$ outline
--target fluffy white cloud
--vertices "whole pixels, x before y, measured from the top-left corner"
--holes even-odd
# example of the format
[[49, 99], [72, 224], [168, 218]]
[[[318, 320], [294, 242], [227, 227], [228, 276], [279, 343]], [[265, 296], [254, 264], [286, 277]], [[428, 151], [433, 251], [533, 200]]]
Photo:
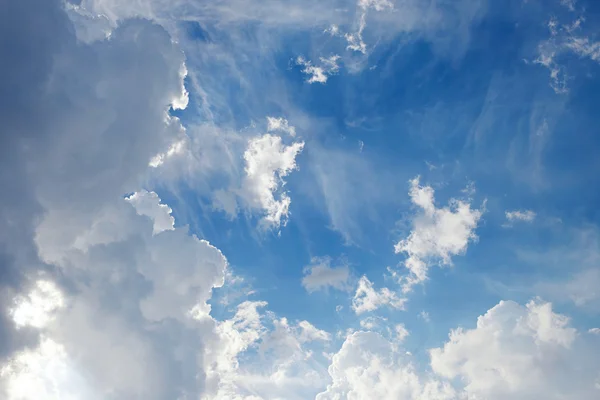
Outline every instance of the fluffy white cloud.
[[[54, 315], [52, 323], [46, 325], [44, 331], [48, 338], [61, 345], [69, 358], [78, 360], [78, 372], [86, 378], [86, 388], [101, 397], [129, 398], [137, 392], [148, 398], [159, 398], [203, 392], [204, 383], [196, 378], [197, 373], [203, 374], [204, 366], [196, 360], [203, 354], [203, 342], [212, 336], [214, 323], [208, 316], [210, 308], [206, 302], [210, 298], [212, 289], [222, 285], [227, 263], [221, 252], [206, 242], [189, 235], [186, 229], [168, 230], [153, 234], [152, 222], [141, 216], [125, 201], [117, 199], [119, 203], [111, 205], [90, 222], [88, 230], [75, 234], [85, 238], [78, 247], [66, 246], [55, 248], [53, 243], [39, 240], [40, 254], [58, 256], [52, 263], [63, 270], [78, 290], [68, 297], [69, 307]], [[168, 370], [184, 370], [190, 372], [179, 376], [172, 375]], [[58, 226], [54, 226], [54, 232], [65, 235]], [[65, 380], [63, 390], [73, 390]]]
[[406, 354], [399, 347], [397, 342], [387, 340], [378, 333], [360, 331], [348, 335], [339, 352], [333, 356], [329, 371], [332, 381], [328, 386], [327, 390], [317, 395], [316, 400], [333, 400], [342, 399], [365, 400], [371, 399], [392, 400], [411, 400], [415, 399], [432, 400], [456, 399], [456, 395], [454, 390], [449, 384], [441, 382], [433, 378], [421, 377]]
[[302, 285], [308, 292], [312, 292], [320, 290], [325, 290], [329, 287], [339, 290], [350, 290], [349, 282], [350, 272], [348, 265], [331, 266], [331, 259], [327, 257], [315, 257], [311, 260], [311, 264], [304, 268], [304, 273], [305, 275], [302, 279]]
[[362, 276], [359, 280], [355, 294], [352, 301], [352, 307], [357, 315], [366, 312], [373, 311], [381, 307], [385, 306], [397, 309], [403, 309], [406, 299], [400, 298], [393, 292], [387, 288], [382, 288], [378, 290], [374, 289], [373, 284], [366, 276]]
[[433, 263], [438, 263], [442, 265], [452, 265], [452, 256], [465, 253], [470, 242], [477, 240], [475, 230], [482, 214], [481, 210], [471, 208], [471, 204], [467, 201], [451, 199], [448, 207], [436, 208], [434, 200], [434, 190], [429, 186], [420, 186], [418, 177], [410, 181], [410, 197], [413, 204], [422, 210], [412, 220], [413, 227], [409, 236], [395, 244], [395, 252], [408, 255], [403, 265], [409, 270], [409, 276], [404, 279], [403, 289], [406, 293], [411, 290], [413, 285], [426, 281], [429, 267]]
[[167, 204], [161, 204], [160, 199], [156, 193], [142, 190], [126, 198], [126, 200], [132, 204], [139, 215], [144, 215], [152, 219], [154, 225], [153, 230], [154, 234], [156, 234], [166, 230], [174, 230], [174, 219], [171, 214], [172, 210]]
[[258, 310], [267, 304], [263, 302], [244, 302], [238, 306], [235, 316], [218, 324], [219, 340], [212, 344], [207, 356], [209, 383], [210, 389], [207, 393], [207, 399], [279, 399], [283, 398], [304, 399], [313, 397], [326, 384], [324, 380], [325, 370], [310, 348], [314, 345], [319, 346], [330, 341], [330, 335], [304, 320], [292, 325], [286, 318], [275, 318], [270, 312], [262, 316]]
[[511, 223], [519, 221], [527, 222], [531, 222], [536, 218], [536, 213], [530, 210], [515, 210], [513, 211], [506, 211], [505, 216], [508, 222]]
[[597, 337], [582, 336], [571, 326], [568, 318], [553, 311], [550, 303], [534, 300], [523, 306], [509, 301], [500, 303], [478, 318], [476, 327], [472, 329], [459, 328], [450, 332], [449, 341], [441, 347], [430, 350], [430, 370], [418, 367], [400, 344], [407, 333], [403, 327], [397, 329], [398, 334], [387, 339], [379, 333], [362, 331], [350, 333], [337, 354], [333, 355], [329, 369], [331, 381], [326, 390], [318, 395], [316, 399], [407, 399], [434, 400], [479, 399], [498, 400], [507, 398], [520, 400], [547, 399], [574, 399], [590, 400], [598, 397], [597, 377], [600, 372], [600, 363], [595, 355]]
[[[257, 213], [261, 216], [260, 225], [263, 229], [278, 229], [287, 223], [291, 201], [288, 192], [284, 190], [285, 178], [293, 171], [297, 169], [296, 158], [302, 151], [304, 147], [304, 141], [294, 141], [287, 145], [281, 136], [270, 133], [248, 139], [243, 155], [244, 165], [243, 176], [233, 176], [233, 181], [228, 189], [217, 189], [212, 195], [214, 208], [224, 211], [232, 218], [236, 217], [241, 207], [253, 213]], [[296, 134], [295, 127], [291, 126], [286, 119], [282, 118], [267, 117], [267, 132], [283, 132], [294, 138]]]
[[[186, 228], [175, 228], [170, 209], [154, 193], [141, 190], [151, 161], [161, 154], [159, 170], [188, 144], [183, 126], [167, 111], [185, 106], [183, 53], [162, 27], [143, 20], [122, 20], [108, 35], [93, 35], [78, 43], [60, 0], [26, 0], [12, 3], [0, 17], [0, 34], [16, 39], [9, 47], [0, 45], [2, 75], [8, 78], [0, 84], [1, 99], [13, 98], [0, 112], [7, 135], [2, 135], [0, 166], [12, 174], [0, 174], [0, 183], [9, 195], [0, 197], [0, 223], [11, 230], [0, 230], [0, 261], [3, 272], [0, 294], [0, 397], [9, 400], [56, 398], [66, 399], [197, 398], [250, 398], [282, 398], [290, 387], [296, 390], [301, 399], [320, 390], [315, 385], [324, 376], [307, 347], [329, 342], [329, 335], [305, 321], [290, 325], [278, 318], [268, 330], [261, 323], [256, 310], [264, 304], [243, 304], [231, 321], [216, 322], [209, 314], [212, 290], [223, 285], [228, 262], [217, 248], [191, 235]], [[282, 186], [281, 179], [295, 167], [295, 158], [304, 143], [284, 146], [280, 137], [269, 134], [252, 140], [246, 154], [248, 177], [243, 187], [260, 209], [276, 202], [273, 191]], [[242, 376], [236, 370], [237, 356], [266, 336], [283, 338], [282, 343], [300, 343], [291, 352], [284, 346], [263, 351], [270, 359]], [[293, 127], [282, 120], [270, 121], [270, 130], [293, 132]], [[124, 200], [124, 193], [135, 193]]]
[[503, 399], [593, 399], [598, 397], [598, 389], [593, 386], [600, 369], [600, 363], [588, 353], [593, 345], [578, 335], [575, 329], [569, 326], [569, 318], [553, 312], [551, 304], [535, 300], [523, 307], [513, 302], [501, 302], [478, 319], [476, 328], [467, 330], [459, 329], [452, 331], [449, 342], [441, 348], [431, 350], [431, 364], [433, 371], [441, 376], [452, 379], [459, 378], [465, 383], [464, 390], [468, 398]]
[[[284, 178], [296, 168], [296, 157], [302, 150], [305, 142], [295, 142], [288, 146], [284, 144], [281, 137], [268, 134], [251, 139], [244, 154], [246, 176], [243, 181], [240, 194], [250, 207], [264, 211], [263, 223], [268, 227], [278, 228], [287, 222], [291, 200], [288, 194], [280, 189], [286, 184]], [[278, 190], [280, 192], [276, 198]]]
[[[11, 194], [0, 199], [0, 225], [12, 227], [10, 235], [0, 231], [1, 305], [0, 311], [1, 361], [0, 397], [7, 399], [73, 398], [152, 399], [198, 397], [205, 389], [204, 343], [214, 336], [214, 321], [206, 316], [212, 289], [222, 285], [227, 262], [218, 249], [190, 235], [186, 229], [174, 229], [167, 208], [161, 207], [157, 197], [139, 190], [150, 160], [181, 138], [183, 130], [178, 120], [168, 115], [168, 110], [184, 106], [184, 56], [164, 29], [145, 20], [124, 21], [106, 37], [78, 43], [61, 1], [26, 0], [9, 4], [1, 15], [0, 35], [15, 39], [11, 46], [0, 45], [0, 73], [8, 80], [0, 85], [0, 99], [14, 99], [0, 111], [6, 135], [2, 135], [0, 167], [13, 173], [0, 177], [0, 185]], [[123, 194], [139, 192], [126, 202]], [[192, 320], [191, 310], [205, 318]]]

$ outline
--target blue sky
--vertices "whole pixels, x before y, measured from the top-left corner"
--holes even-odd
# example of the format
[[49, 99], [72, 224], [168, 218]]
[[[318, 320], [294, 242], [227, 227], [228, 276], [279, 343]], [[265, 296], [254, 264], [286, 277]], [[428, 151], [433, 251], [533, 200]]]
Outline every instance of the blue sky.
[[405, 400], [596, 399], [600, 394], [600, 276], [599, 153], [597, 100], [600, 92], [600, 7], [596, 2], [580, 0], [401, 0], [142, 0], [26, 0], [0, 6], [0, 30], [2, 58], [0, 92], [1, 150], [0, 247], [0, 397], [12, 400], [47, 399], [228, 399]]

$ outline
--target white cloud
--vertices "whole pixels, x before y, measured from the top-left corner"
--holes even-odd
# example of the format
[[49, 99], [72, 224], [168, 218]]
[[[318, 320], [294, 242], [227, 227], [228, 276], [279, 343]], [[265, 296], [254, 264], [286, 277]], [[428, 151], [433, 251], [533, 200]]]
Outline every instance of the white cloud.
[[[163, 28], [143, 20], [123, 21], [105, 38], [83, 42], [77, 40], [61, 0], [26, 0], [14, 3], [0, 27], [1, 35], [14, 38], [10, 48], [0, 45], [1, 73], [12, 85], [0, 85], [0, 99], [13, 99], [0, 110], [0, 119], [9, 134], [0, 137], [0, 167], [12, 173], [0, 177], [1, 186], [11, 195], [0, 196], [0, 225], [12, 227], [10, 236], [0, 229], [0, 267], [12, 281], [2, 281], [0, 318], [2, 356], [0, 397], [9, 400], [65, 399], [198, 398], [205, 390], [204, 348], [214, 334], [214, 321], [207, 316], [212, 289], [222, 285], [227, 262], [218, 249], [190, 235], [186, 228], [172, 229], [172, 220], [153, 194], [140, 192], [141, 183], [146, 181], [149, 161], [182, 137], [181, 123], [167, 112], [183, 105], [183, 53]], [[205, 318], [193, 321], [188, 313], [194, 307]], [[123, 194], [138, 192], [129, 202], [123, 199]]]
[[[295, 140], [296, 130], [285, 118], [267, 116], [267, 133], [244, 140], [243, 158], [243, 165], [236, 167], [232, 151], [238, 151], [226, 143], [218, 146], [213, 153], [230, 160], [230, 166], [222, 180], [228, 183], [228, 187], [221, 187], [212, 190], [208, 189], [208, 193], [212, 198], [212, 205], [213, 209], [224, 211], [231, 219], [235, 218], [240, 210], [259, 215], [261, 229], [278, 229], [288, 221], [291, 198], [285, 189], [286, 177], [292, 172], [297, 169], [296, 158], [302, 151], [304, 147], [304, 142]], [[215, 176], [222, 174], [221, 168], [213, 168], [213, 177], [207, 176], [207, 181], [214, 181]], [[286, 133], [289, 137], [285, 139], [273, 132]], [[202, 169], [201, 165], [197, 166]]]
[[403, 309], [406, 299], [398, 298], [396, 294], [387, 288], [382, 288], [379, 290], [373, 289], [373, 284], [364, 276], [360, 278], [352, 303], [352, 307], [357, 315], [367, 312], [372, 311], [384, 306], [390, 307], [396, 309]]
[[363, 39], [363, 33], [366, 26], [366, 11], [363, 11], [363, 13], [360, 17], [359, 23], [359, 27], [357, 31], [353, 33], [346, 33], [344, 36], [347, 42], [347, 49], [352, 51], [359, 52], [366, 56], [367, 52], [367, 48], [366, 44]]
[[186, 143], [185, 139], [179, 139], [170, 145], [167, 151], [156, 155], [149, 161], [149, 166], [154, 168], [158, 168], [159, 166], [163, 165], [166, 160], [174, 156], [179, 155], [183, 153], [185, 149]]
[[295, 127], [290, 125], [287, 119], [280, 117], [279, 118], [273, 117], [267, 117], [267, 132], [280, 131], [287, 133], [292, 137], [296, 136], [296, 132]]
[[588, 330], [588, 333], [596, 335], [600, 335], [600, 328], [592, 328]]
[[160, 202], [161, 200], [155, 192], [149, 192], [144, 190], [140, 190], [125, 199], [132, 204], [138, 214], [148, 216], [152, 220], [154, 225], [152, 233], [157, 234], [166, 230], [174, 230], [174, 219], [171, 214], [172, 210], [169, 206]]
[[52, 281], [46, 280], [38, 280], [35, 284], [30, 293], [25, 296], [17, 296], [15, 307], [9, 310], [14, 322], [18, 328], [29, 326], [40, 329], [49, 324], [53, 319], [56, 312], [65, 306], [65, 302], [63, 294]]
[[[244, 177], [239, 194], [251, 208], [264, 210], [263, 223], [266, 227], [278, 229], [281, 225], [285, 225], [288, 217], [291, 200], [287, 192], [281, 190], [285, 183], [285, 177], [297, 168], [296, 157], [302, 150], [305, 142], [295, 142], [288, 146], [284, 144], [281, 137], [269, 134], [265, 135], [251, 139], [244, 154], [246, 176]], [[280, 192], [276, 198], [278, 190]]]
[[[575, 77], [569, 75], [563, 59], [570, 54], [574, 54], [582, 58], [588, 58], [593, 61], [600, 62], [600, 42], [594, 42], [589, 36], [583, 35], [578, 36], [576, 33], [582, 30], [582, 27], [586, 17], [582, 13], [569, 23], [562, 23], [554, 17], [549, 20], [548, 27], [550, 34], [549, 39], [541, 42], [538, 46], [538, 55], [533, 63], [546, 67], [550, 72], [550, 85], [556, 93], [561, 94], [568, 93], [568, 81]], [[575, 6], [575, 2], [570, 0], [561, 0], [561, 3], [566, 6], [572, 11], [576, 11]]]
[[256, 344], [261, 337], [265, 334], [266, 330], [262, 323], [258, 309], [266, 306], [267, 302], [253, 302], [247, 301], [238, 305], [235, 315], [231, 318], [218, 323], [216, 329], [218, 339], [207, 350], [207, 393], [222, 399], [225, 393], [230, 393], [235, 397], [236, 372], [239, 368], [239, 361], [238, 356]]
[[311, 264], [304, 268], [304, 276], [302, 279], [302, 285], [308, 292], [312, 292], [320, 290], [325, 290], [329, 287], [339, 290], [350, 290], [349, 282], [350, 272], [348, 265], [343, 265], [332, 267], [331, 264], [331, 259], [328, 257], [315, 257], [311, 259]]
[[392, 2], [388, 0], [359, 0], [358, 3], [359, 7], [365, 10], [369, 8], [373, 8], [377, 11], [383, 11], [387, 9], [393, 9], [394, 6]]
[[501, 400], [509, 398], [517, 400], [552, 399], [592, 400], [598, 396], [597, 381], [600, 363], [595, 355], [596, 338], [580, 336], [570, 325], [567, 317], [553, 312], [551, 304], [536, 299], [523, 306], [513, 302], [501, 302], [477, 319], [477, 326], [471, 329], [459, 328], [451, 331], [448, 341], [441, 347], [429, 350], [431, 369], [420, 368], [413, 363], [408, 352], [402, 348], [401, 342], [405, 335], [405, 329], [400, 328], [397, 335], [387, 339], [377, 332], [350, 332], [338, 353], [333, 355], [329, 369], [331, 381], [326, 390], [317, 396], [317, 400], [334, 399], [380, 399], [409, 400], [474, 399]]
[[565, 44], [566, 47], [571, 50], [576, 54], [582, 57], [587, 57], [596, 62], [600, 62], [600, 42], [593, 42], [587, 37], [570, 37], [568, 41]]
[[[293, 325], [284, 318], [275, 318], [270, 312], [262, 316], [258, 310], [267, 304], [263, 302], [244, 302], [238, 306], [235, 316], [218, 324], [219, 340], [215, 342], [209, 350], [207, 363], [209, 370], [207, 399], [275, 399], [286, 398], [299, 400], [313, 397], [321, 387], [325, 386], [323, 368], [315, 358], [311, 346], [319, 346], [331, 340], [330, 334], [315, 327], [306, 320]], [[272, 329], [267, 329], [266, 324], [272, 324]]]
[[520, 221], [525, 222], [532, 222], [536, 217], [536, 212], [529, 210], [516, 210], [512, 211], [506, 211], [505, 216], [508, 222], [508, 223], [512, 223]]
[[379, 334], [374, 332], [364, 332], [360, 331], [348, 335], [339, 352], [333, 356], [329, 370], [332, 381], [324, 392], [317, 395], [316, 400], [330, 400], [344, 399], [367, 400], [371, 399], [392, 400], [412, 400], [416, 399], [431, 400], [450, 400], [456, 398], [456, 393], [449, 384], [440, 382], [434, 378], [421, 377], [406, 354], [399, 348], [397, 342], [389, 341]]
[[324, 30], [324, 33], [327, 33], [331, 35], [332, 36], [336, 36], [340, 35], [340, 29], [338, 25], [332, 24], [332, 25]]
[[100, 397], [88, 389], [84, 378], [79, 374], [75, 365], [69, 358], [63, 346], [43, 336], [37, 349], [26, 349], [17, 353], [8, 363], [0, 368], [0, 379], [5, 381], [7, 395], [9, 400], [57, 399], [72, 400], [83, 398], [93, 400], [100, 400]]
[[328, 341], [331, 339], [331, 335], [328, 333], [315, 327], [307, 321], [302, 321], [297, 325], [300, 329], [299, 340], [302, 342], [308, 342], [318, 340], [324, 341]]
[[361, 328], [371, 331], [379, 328], [388, 321], [387, 320], [387, 319], [383, 317], [377, 316], [370, 316], [366, 318], [361, 320], [359, 324], [360, 324]]
[[318, 66], [313, 65], [310, 61], [301, 56], [296, 58], [296, 64], [303, 67], [302, 72], [308, 76], [306, 81], [310, 84], [315, 83], [321, 83], [323, 84], [327, 82], [329, 76], [339, 73], [339, 67], [338, 63], [340, 56], [338, 55], [332, 55], [326, 58], [320, 56], [320, 65]]
[[551, 304], [533, 300], [524, 307], [512, 302], [501, 302], [478, 319], [476, 328], [467, 330], [459, 329], [452, 331], [449, 341], [441, 348], [431, 350], [431, 365], [434, 372], [449, 379], [459, 378], [464, 384], [465, 398], [506, 399], [594, 399], [599, 394], [593, 384], [600, 366], [587, 352], [586, 347], [590, 345], [578, 336], [576, 330], [569, 326], [569, 319], [553, 312]]
[[408, 254], [404, 265], [409, 271], [410, 275], [406, 278], [402, 289], [406, 292], [410, 291], [413, 285], [423, 282], [427, 279], [428, 270], [432, 262], [438, 263], [442, 265], [452, 265], [452, 256], [459, 255], [466, 252], [469, 242], [477, 240], [475, 230], [482, 214], [481, 210], [471, 208], [471, 203], [461, 200], [451, 199], [448, 207], [436, 208], [434, 201], [434, 190], [429, 186], [419, 186], [419, 176], [410, 181], [410, 189], [409, 193], [413, 204], [422, 210], [412, 220], [413, 227], [409, 236], [395, 244], [395, 252]]

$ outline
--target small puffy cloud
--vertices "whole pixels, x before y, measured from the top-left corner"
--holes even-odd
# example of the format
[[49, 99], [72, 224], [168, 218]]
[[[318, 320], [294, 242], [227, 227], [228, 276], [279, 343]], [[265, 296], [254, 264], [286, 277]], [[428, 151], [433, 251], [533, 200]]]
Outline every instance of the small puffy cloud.
[[153, 222], [153, 231], [155, 235], [166, 230], [174, 230], [174, 219], [171, 214], [172, 210], [167, 204], [161, 204], [160, 199], [156, 193], [142, 190], [126, 198], [126, 200], [134, 206], [138, 215], [144, 215], [150, 218]]
[[294, 138], [296, 134], [295, 128], [285, 118], [267, 117], [267, 133], [260, 136], [253, 137], [246, 141], [243, 153], [243, 172], [239, 173], [235, 167], [229, 175], [231, 181], [229, 187], [217, 189], [212, 192], [212, 205], [214, 209], [224, 211], [231, 219], [235, 218], [240, 210], [246, 210], [251, 213], [256, 213], [261, 216], [260, 225], [263, 229], [278, 229], [287, 223], [291, 199], [284, 189], [286, 182], [285, 178], [293, 171], [297, 169], [296, 158], [302, 151], [304, 147], [304, 141], [293, 141], [287, 145], [287, 140], [273, 132], [283, 132]]
[[536, 217], [536, 213], [530, 210], [516, 210], [512, 211], [506, 211], [505, 216], [509, 224], [510, 223], [519, 222], [519, 221], [526, 222], [532, 222]]
[[475, 231], [482, 214], [482, 210], [473, 209], [468, 201], [451, 199], [448, 207], [437, 208], [434, 201], [434, 190], [429, 186], [420, 186], [418, 177], [410, 181], [410, 196], [412, 203], [421, 210], [413, 219], [411, 233], [407, 238], [400, 241], [395, 245], [395, 252], [408, 255], [403, 265], [409, 270], [409, 276], [405, 278], [403, 289], [406, 293], [411, 290], [413, 285], [426, 281], [429, 268], [432, 262], [442, 265], [452, 265], [452, 256], [459, 255], [465, 253], [469, 243], [478, 240]]
[[600, 335], [600, 328], [592, 328], [588, 330], [588, 333], [596, 335]]
[[308, 76], [306, 82], [311, 83], [321, 83], [323, 84], [327, 82], [329, 76], [339, 73], [339, 67], [338, 62], [341, 56], [337, 55], [332, 55], [329, 57], [320, 57], [320, 64], [317, 66], [313, 65], [311, 61], [305, 59], [304, 57], [300, 56], [296, 58], [296, 64], [303, 67], [302, 72]]
[[369, 281], [367, 277], [363, 275], [360, 279], [354, 296], [352, 302], [352, 308], [357, 315], [367, 312], [372, 311], [384, 306], [390, 307], [396, 309], [403, 309], [406, 299], [398, 298], [396, 294], [387, 288], [383, 288], [379, 290], [374, 289], [373, 283]]
[[297, 155], [303, 150], [304, 142], [295, 142], [288, 146], [284, 144], [281, 137], [266, 133], [261, 136], [250, 139], [244, 155], [245, 165], [245, 174], [239, 194], [251, 208], [262, 210], [264, 214], [262, 221], [266, 227], [278, 228], [287, 222], [291, 200], [287, 192], [281, 190], [285, 183], [285, 177], [297, 168], [296, 161]]
[[397, 335], [387, 338], [376, 332], [349, 332], [341, 348], [331, 359], [329, 370], [331, 381], [326, 390], [316, 396], [318, 400], [335, 399], [356, 399], [411, 400], [415, 399], [432, 400], [480, 399], [493, 400], [513, 399], [518, 400], [545, 399], [594, 400], [598, 395], [598, 376], [600, 364], [596, 356], [596, 339], [579, 335], [566, 316], [554, 312], [550, 303], [535, 299], [525, 306], [509, 301], [503, 301], [478, 318], [476, 326], [471, 329], [459, 328], [451, 331], [448, 341], [441, 347], [429, 350], [430, 369], [414, 367], [409, 354], [403, 349], [401, 343], [406, 334], [404, 326], [396, 326]]
[[349, 282], [350, 272], [348, 265], [331, 266], [331, 259], [328, 257], [315, 257], [311, 259], [311, 264], [304, 268], [304, 276], [302, 279], [302, 285], [308, 292], [312, 292], [320, 290], [325, 290], [330, 287], [339, 290], [350, 290]]

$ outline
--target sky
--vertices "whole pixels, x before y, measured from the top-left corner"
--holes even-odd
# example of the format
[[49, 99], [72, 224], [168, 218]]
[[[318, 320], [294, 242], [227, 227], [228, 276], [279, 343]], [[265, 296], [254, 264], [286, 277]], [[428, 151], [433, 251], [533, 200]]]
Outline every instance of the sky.
[[538, 400], [593, 400], [600, 397], [600, 192], [600, 145], [598, 104], [600, 100], [600, 3], [590, 0], [19, 0], [0, 3], [0, 398], [10, 400]]

